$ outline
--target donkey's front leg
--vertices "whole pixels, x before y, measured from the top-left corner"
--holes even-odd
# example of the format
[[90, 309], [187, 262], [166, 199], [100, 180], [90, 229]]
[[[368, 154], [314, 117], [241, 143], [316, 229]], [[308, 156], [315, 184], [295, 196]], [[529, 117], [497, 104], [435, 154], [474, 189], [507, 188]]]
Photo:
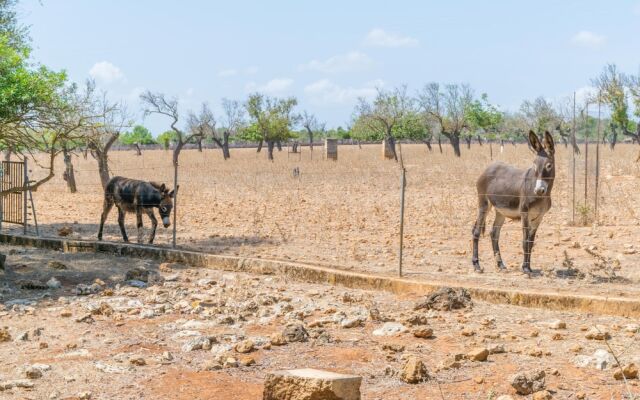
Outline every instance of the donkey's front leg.
[[489, 202], [484, 196], [480, 196], [479, 201], [478, 216], [472, 230], [473, 244], [472, 264], [475, 272], [484, 272], [480, 265], [479, 260], [478, 249], [479, 239], [485, 228], [486, 215], [489, 207]]
[[537, 227], [533, 226], [529, 220], [528, 212], [522, 212], [523, 236], [523, 253], [524, 258], [522, 266], [523, 273], [532, 274], [531, 265], [531, 254], [536, 233]]

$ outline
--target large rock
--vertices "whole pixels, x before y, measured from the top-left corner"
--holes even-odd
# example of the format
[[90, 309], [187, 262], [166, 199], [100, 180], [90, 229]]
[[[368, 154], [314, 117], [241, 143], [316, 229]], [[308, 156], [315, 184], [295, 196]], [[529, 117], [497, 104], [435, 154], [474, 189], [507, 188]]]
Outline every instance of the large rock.
[[456, 288], [444, 287], [429, 295], [425, 299], [414, 306], [414, 310], [424, 309], [431, 310], [449, 311], [452, 310], [466, 308], [472, 306], [471, 296], [465, 288]]
[[625, 366], [621, 369], [616, 370], [614, 374], [614, 378], [617, 380], [622, 380], [623, 378], [628, 379], [637, 379], [638, 377], [638, 370], [637, 366], [633, 363], [630, 363]]
[[393, 322], [385, 322], [383, 326], [373, 331], [373, 336], [393, 336], [407, 331], [407, 328], [403, 325], [399, 323]]
[[263, 400], [360, 400], [360, 387], [362, 378], [358, 376], [340, 374], [326, 371], [311, 369], [297, 369], [270, 373], [266, 376], [263, 395]]
[[429, 375], [426, 367], [422, 361], [416, 357], [414, 355], [408, 359], [403, 368], [400, 374], [400, 379], [407, 383], [413, 384], [423, 382], [429, 380]]
[[524, 395], [528, 395], [539, 391], [544, 390], [545, 384], [545, 374], [544, 370], [540, 369], [538, 370], [534, 370], [527, 372], [523, 372], [513, 375], [510, 380], [511, 382], [511, 386], [516, 390], [518, 394]]
[[305, 342], [309, 339], [309, 334], [302, 324], [293, 324], [289, 325], [283, 330], [282, 335], [286, 340], [286, 341], [290, 343], [295, 342]]

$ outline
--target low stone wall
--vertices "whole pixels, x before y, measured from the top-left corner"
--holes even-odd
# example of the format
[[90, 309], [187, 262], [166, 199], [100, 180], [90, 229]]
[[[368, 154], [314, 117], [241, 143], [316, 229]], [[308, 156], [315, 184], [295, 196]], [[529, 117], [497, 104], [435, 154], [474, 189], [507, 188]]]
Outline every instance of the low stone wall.
[[73, 240], [62, 238], [46, 238], [17, 235], [0, 234], [0, 243], [43, 248], [68, 252], [103, 252], [126, 256], [158, 260], [162, 262], [173, 262], [214, 269], [258, 274], [286, 276], [297, 281], [337, 285], [354, 289], [381, 290], [393, 293], [425, 295], [446, 286], [462, 287], [468, 290], [474, 299], [497, 304], [505, 304], [554, 310], [564, 310], [630, 317], [640, 317], [640, 299], [629, 299], [615, 296], [609, 297], [593, 295], [563, 294], [540, 292], [527, 292], [505, 289], [498, 289], [461, 285], [453, 285], [448, 282], [424, 281], [360, 273], [302, 263], [211, 254], [202, 252], [126, 243]]

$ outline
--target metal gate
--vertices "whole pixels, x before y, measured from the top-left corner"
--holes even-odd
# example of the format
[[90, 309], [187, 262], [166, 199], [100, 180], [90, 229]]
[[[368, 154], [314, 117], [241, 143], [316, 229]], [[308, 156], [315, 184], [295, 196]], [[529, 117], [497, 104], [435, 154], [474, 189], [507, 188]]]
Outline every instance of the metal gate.
[[3, 192], [8, 190], [17, 189], [13, 191], [2, 196], [1, 207], [2, 222], [24, 225], [26, 220], [25, 216], [27, 199], [26, 192], [20, 189], [24, 187], [25, 180], [25, 166], [23, 162], [2, 161], [2, 165], [0, 169], [0, 179], [1, 177], [0, 190]]
[[24, 226], [24, 233], [26, 234], [28, 225], [29, 211], [28, 201], [31, 200], [31, 209], [37, 233], [38, 229], [33, 199], [29, 185], [29, 181], [27, 171], [27, 165], [26, 160], [17, 162], [11, 161], [2, 161], [0, 165], [0, 192], [10, 191], [0, 197], [0, 228], [2, 223], [10, 223]]

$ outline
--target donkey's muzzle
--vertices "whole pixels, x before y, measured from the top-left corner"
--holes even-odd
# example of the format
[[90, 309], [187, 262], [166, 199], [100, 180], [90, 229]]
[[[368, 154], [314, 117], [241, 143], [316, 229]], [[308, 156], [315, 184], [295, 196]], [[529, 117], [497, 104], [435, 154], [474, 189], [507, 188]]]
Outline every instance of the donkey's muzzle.
[[539, 196], [545, 195], [547, 191], [548, 187], [548, 183], [543, 180], [540, 179], [536, 181], [536, 184], [534, 188], [534, 193]]
[[167, 228], [170, 226], [170, 219], [169, 217], [165, 217], [162, 219], [163, 225], [166, 229]]

